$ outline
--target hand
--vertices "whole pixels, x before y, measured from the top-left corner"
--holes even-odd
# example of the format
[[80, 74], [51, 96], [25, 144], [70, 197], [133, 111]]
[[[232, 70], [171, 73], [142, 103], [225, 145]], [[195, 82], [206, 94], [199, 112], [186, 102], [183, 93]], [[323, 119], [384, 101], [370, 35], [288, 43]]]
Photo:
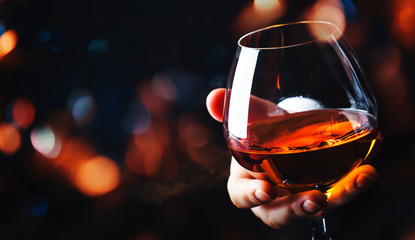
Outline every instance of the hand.
[[[355, 169], [347, 176], [338, 182], [331, 190], [329, 200], [321, 191], [315, 190], [294, 194], [292, 194], [283, 189], [277, 188], [271, 183], [258, 178], [256, 173], [251, 172], [240, 166], [233, 157], [231, 163], [230, 175], [228, 181], [228, 191], [232, 202], [239, 208], [250, 208], [254, 214], [262, 220], [266, 224], [277, 229], [283, 227], [296, 218], [314, 215], [320, 211], [332, 207], [339, 206], [346, 203], [371, 186], [378, 179], [378, 174], [374, 167], [367, 165], [362, 165]], [[223, 109], [225, 93], [226, 89], [214, 89], [208, 96], [206, 100], [207, 108], [211, 116], [218, 121], [222, 121]], [[379, 132], [375, 146], [375, 150], [372, 152], [367, 161], [377, 152], [383, 139]], [[260, 102], [259, 105], [264, 105], [264, 102]]]

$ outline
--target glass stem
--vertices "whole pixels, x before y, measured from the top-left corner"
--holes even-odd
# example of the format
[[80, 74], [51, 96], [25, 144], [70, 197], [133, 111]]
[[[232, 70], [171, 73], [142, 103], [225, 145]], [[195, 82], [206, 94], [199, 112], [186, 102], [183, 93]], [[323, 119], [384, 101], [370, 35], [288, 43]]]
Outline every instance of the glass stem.
[[311, 217], [312, 227], [312, 240], [331, 240], [331, 239], [328, 235], [327, 231], [326, 230], [326, 226], [325, 219], [322, 212], [320, 212], [315, 215]]

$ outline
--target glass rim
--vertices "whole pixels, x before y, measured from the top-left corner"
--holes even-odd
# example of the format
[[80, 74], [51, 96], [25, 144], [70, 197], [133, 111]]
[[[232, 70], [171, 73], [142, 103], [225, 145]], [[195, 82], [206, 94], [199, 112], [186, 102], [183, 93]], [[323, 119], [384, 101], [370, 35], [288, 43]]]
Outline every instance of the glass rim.
[[[294, 47], [299, 46], [318, 41], [324, 39], [328, 38], [330, 36], [335, 36], [335, 33], [339, 33], [341, 35], [343, 34], [341, 30], [340, 30], [338, 26], [331, 22], [325, 21], [321, 21], [310, 20], [306, 21], [301, 21], [285, 23], [277, 24], [258, 29], [245, 34], [241, 37], [239, 38], [238, 42], [238, 46], [242, 48], [254, 49], [259, 50], [265, 50], [282, 49]], [[323, 36], [317, 37], [315, 39], [308, 41], [301, 42], [296, 44], [292, 44], [280, 46], [270, 47], [252, 47], [244, 45], [240, 42], [243, 40], [247, 37], [264, 31], [287, 26], [305, 24], [310, 24], [312, 23], [325, 24], [325, 25], [333, 27], [335, 29], [329, 33], [324, 34]]]

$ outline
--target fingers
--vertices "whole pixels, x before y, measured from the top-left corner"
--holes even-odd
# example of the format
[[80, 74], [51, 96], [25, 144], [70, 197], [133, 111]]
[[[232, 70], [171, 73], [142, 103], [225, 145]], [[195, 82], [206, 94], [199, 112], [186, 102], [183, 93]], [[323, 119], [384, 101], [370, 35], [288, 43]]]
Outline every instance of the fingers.
[[330, 191], [330, 196], [328, 200], [329, 207], [333, 207], [342, 205], [348, 202], [354, 198], [360, 193], [364, 192], [366, 190], [375, 183], [378, 178], [378, 174], [376, 170], [373, 166], [367, 165], [362, 165], [354, 170], [347, 176], [338, 182]]
[[275, 188], [272, 184], [257, 177], [252, 175], [253, 173], [245, 169], [238, 164], [235, 159], [232, 159], [231, 172], [228, 183], [228, 190], [232, 201], [238, 208], [251, 208], [252, 212], [266, 224], [274, 228], [278, 229], [285, 226], [295, 219], [313, 215], [324, 209], [339, 206], [348, 202], [376, 182], [378, 174], [375, 168], [369, 165], [363, 165], [355, 169], [347, 176], [338, 182], [330, 191], [330, 196], [328, 200], [324, 194], [319, 191], [315, 190], [295, 194], [291, 194], [284, 190]]
[[[376, 169], [372, 166], [368, 165], [362, 165], [357, 168], [353, 170], [350, 174], [338, 182], [330, 191], [330, 196], [328, 200], [329, 207], [333, 207], [342, 205], [348, 202], [354, 198], [360, 193], [364, 192], [366, 190], [377, 181], [378, 177], [378, 173]], [[378, 133], [373, 148], [369, 154], [369, 156], [365, 159], [364, 163], [369, 163], [379, 151], [381, 146], [383, 142], [383, 136], [379, 131]]]
[[223, 112], [224, 101], [226, 89], [222, 88], [218, 88], [210, 92], [206, 99], [206, 103], [208, 111], [212, 117], [216, 120], [220, 122], [222, 122]]
[[231, 168], [231, 173], [228, 182], [228, 191], [231, 199], [235, 206], [242, 208], [251, 208], [254, 214], [262, 220], [266, 224], [274, 228], [280, 228], [286, 225], [294, 219], [312, 215], [326, 208], [327, 204], [326, 198], [324, 194], [316, 190], [295, 194], [291, 194], [287, 191], [282, 189], [276, 189], [274, 185], [253, 175], [253, 173], [245, 169], [238, 164], [235, 159], [232, 159]]
[[327, 204], [326, 198], [323, 193], [317, 190], [310, 191], [296, 194], [290, 194], [283, 197], [278, 198], [271, 202], [252, 208], [253, 213], [263, 221], [263, 222], [271, 227], [278, 229], [285, 226], [295, 219], [299, 218], [313, 215], [322, 210], [326, 208]]
[[228, 181], [228, 190], [230, 198], [234, 205], [240, 208], [251, 208], [259, 205], [264, 203], [272, 201], [277, 195], [277, 191], [273, 184], [266, 181], [254, 178], [249, 171], [239, 165], [234, 158], [232, 158], [230, 171], [230, 175]]
[[271, 189], [275, 188], [265, 181], [261, 180], [253, 179], [239, 179], [234, 181], [228, 180], [228, 190], [231, 200], [236, 207], [241, 208], [251, 208], [270, 201], [276, 196], [276, 191]]

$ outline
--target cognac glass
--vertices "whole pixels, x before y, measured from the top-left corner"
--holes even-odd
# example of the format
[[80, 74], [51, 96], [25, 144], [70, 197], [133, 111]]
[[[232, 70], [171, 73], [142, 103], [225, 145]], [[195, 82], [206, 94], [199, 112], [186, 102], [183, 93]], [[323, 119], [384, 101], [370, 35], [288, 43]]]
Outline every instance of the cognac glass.
[[[332, 23], [316, 21], [303, 21], [294, 23], [275, 25], [249, 33], [239, 39], [236, 53], [227, 84], [223, 121], [225, 139], [233, 156], [241, 166], [255, 173], [260, 177], [294, 193], [316, 189], [326, 193], [337, 182], [361, 164], [369, 154], [375, 142], [378, 129], [377, 118], [377, 106], [373, 93], [354, 53], [341, 31]], [[322, 219], [315, 228], [312, 239], [328, 239]]]

